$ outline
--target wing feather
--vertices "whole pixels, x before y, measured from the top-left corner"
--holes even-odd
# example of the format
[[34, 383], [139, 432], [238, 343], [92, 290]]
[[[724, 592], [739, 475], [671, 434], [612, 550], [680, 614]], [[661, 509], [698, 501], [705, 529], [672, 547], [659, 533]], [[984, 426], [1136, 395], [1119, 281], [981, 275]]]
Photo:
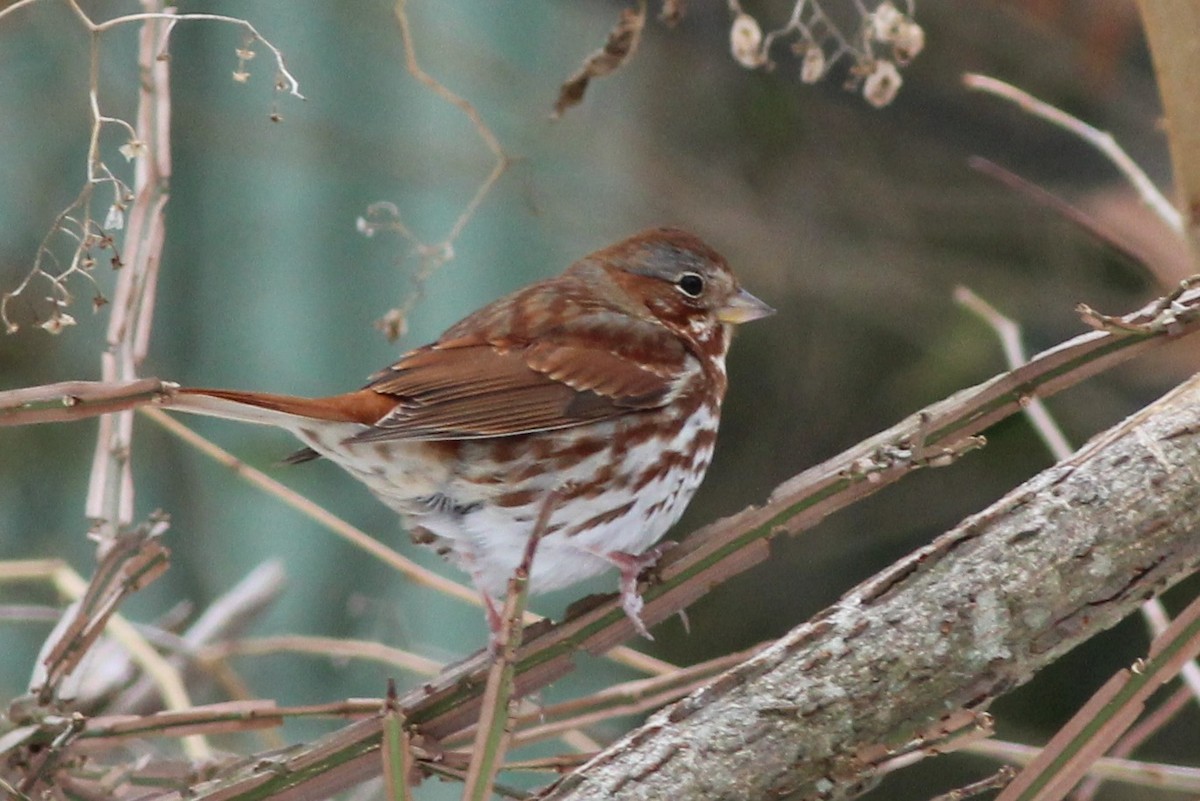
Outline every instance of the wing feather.
[[461, 337], [436, 343], [406, 354], [397, 364], [373, 377], [368, 389], [398, 399], [394, 410], [352, 439], [358, 441], [469, 439], [514, 435], [566, 428], [614, 416], [633, 410], [655, 408], [669, 402], [696, 361], [667, 332], [647, 331], [652, 358], [631, 358], [594, 330], [573, 331], [568, 328], [530, 344], [480, 341]]

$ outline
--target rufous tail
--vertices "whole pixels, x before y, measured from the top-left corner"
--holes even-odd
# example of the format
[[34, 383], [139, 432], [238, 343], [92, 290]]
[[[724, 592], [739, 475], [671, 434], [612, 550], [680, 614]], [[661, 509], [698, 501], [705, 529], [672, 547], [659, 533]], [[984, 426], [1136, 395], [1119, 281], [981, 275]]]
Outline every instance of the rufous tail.
[[335, 396], [314, 399], [265, 393], [230, 390], [195, 388], [179, 388], [166, 403], [167, 408], [250, 423], [275, 426], [290, 429], [294, 428], [304, 419], [372, 425], [388, 413], [397, 401], [367, 389]]

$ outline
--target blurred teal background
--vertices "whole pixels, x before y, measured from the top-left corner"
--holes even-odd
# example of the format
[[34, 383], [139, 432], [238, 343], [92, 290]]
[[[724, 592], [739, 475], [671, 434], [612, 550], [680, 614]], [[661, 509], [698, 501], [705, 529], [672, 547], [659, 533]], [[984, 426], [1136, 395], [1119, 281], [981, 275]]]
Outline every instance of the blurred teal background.
[[[354, 226], [371, 202], [390, 201], [423, 241], [440, 241], [491, 168], [493, 159], [462, 115], [405, 72], [397, 24], [388, 2], [263, 1], [182, 3], [181, 10], [243, 15], [283, 51], [307, 101], [272, 92], [274, 64], [260, 44], [246, 86], [231, 80], [242, 31], [213, 21], [178, 25], [171, 44], [174, 170], [154, 336], [144, 373], [189, 384], [321, 395], [354, 387], [405, 348], [421, 344], [481, 304], [645, 226], [674, 223], [695, 230], [726, 254], [744, 283], [781, 312], [742, 331], [730, 358], [731, 384], [715, 463], [676, 535], [765, 498], [777, 483], [938, 399], [1004, 368], [994, 336], [950, 299], [954, 286], [965, 283], [1023, 324], [1031, 353], [1081, 331], [1075, 303], [1121, 313], [1156, 295], [1158, 279], [966, 166], [968, 155], [983, 154], [1079, 202], [1134, 220], [1136, 204], [1104, 161], [1067, 135], [960, 86], [961, 72], [980, 71], [1008, 80], [1114, 133], [1162, 185], [1170, 178], [1153, 80], [1132, 4], [1107, 2], [1102, 15], [1079, 3], [921, 3], [917, 11], [929, 40], [893, 106], [875, 111], [832, 78], [809, 88], [786, 53], [773, 73], [747, 72], [729, 58], [725, 4], [696, 1], [677, 30], [649, 20], [639, 53], [623, 70], [592, 85], [583, 104], [554, 122], [548, 116], [559, 85], [606, 36], [622, 4], [410, 0], [418, 57], [424, 69], [474, 104], [514, 161], [455, 244], [456, 258], [429, 279], [401, 343], [389, 343], [371, 324], [410, 294], [417, 261], [396, 235], [363, 237]], [[150, 621], [182, 599], [202, 608], [263, 560], [279, 556], [289, 573], [286, 594], [252, 632], [367, 637], [449, 661], [479, 648], [486, 635], [480, 612], [415, 587], [142, 419], [135, 436], [138, 515], [162, 508], [171, 514], [172, 571], [125, 606], [131, 618]], [[641, 648], [678, 663], [694, 662], [781, 635], [875, 571], [976, 511], [1052, 461], [1024, 421], [1012, 419], [989, 432], [990, 446], [946, 470], [929, 471], [835, 517], [801, 539], [776, 542], [772, 561], [718, 589], [690, 610], [691, 634], [670, 620]], [[87, 38], [65, 5], [46, 1], [0, 19], [0, 287], [11, 288], [27, 273], [39, 241], [82, 184], [87, 136]], [[4, 430], [0, 437], [0, 559], [63, 557], [87, 575], [93, 562], [82, 509], [96, 426], [93, 422]], [[186, 417], [184, 422], [346, 519], [433, 568], [458, 575], [407, 543], [392, 514], [332, 465], [277, 466], [294, 444], [280, 432]], [[1140, 624], [1130, 621], [996, 706], [1001, 734], [1031, 742], [1044, 738], [1111, 673], [1145, 651]], [[107, 311], [91, 314], [87, 283], [76, 280], [78, 326], [55, 338], [32, 326], [0, 340], [1, 388], [97, 377]], [[1049, 404], [1076, 444], [1145, 404], [1195, 368], [1187, 345], [1094, 379]], [[287, 655], [237, 661], [253, 692], [289, 704], [379, 695], [392, 668]], [[104, 35], [101, 100], [106, 114], [134, 118], [136, 29], [129, 26]], [[46, 625], [5, 621], [0, 634], [0, 700], [22, 692]], [[984, 773], [984, 763], [958, 756], [889, 782], [894, 797], [922, 797]], [[547, 703], [633, 675], [583, 656], [582, 669], [543, 693]], [[611, 576], [579, 590], [535, 600], [535, 610], [556, 616], [574, 596], [614, 587]], [[1161, 736], [1148, 755], [1176, 759], [1198, 720], [1193, 708], [1180, 723], [1180, 744]], [[0, 603], [55, 602], [47, 588], [0, 585]], [[763, 20], [783, 20], [788, 3], [743, 4]], [[132, 2], [90, 3], [101, 18], [138, 10]], [[117, 132], [104, 139], [109, 164], [125, 170]], [[294, 741], [322, 728], [306, 722], [285, 731]], [[593, 732], [602, 741], [622, 731], [615, 723]], [[112, 272], [98, 268], [98, 281], [110, 291]]]

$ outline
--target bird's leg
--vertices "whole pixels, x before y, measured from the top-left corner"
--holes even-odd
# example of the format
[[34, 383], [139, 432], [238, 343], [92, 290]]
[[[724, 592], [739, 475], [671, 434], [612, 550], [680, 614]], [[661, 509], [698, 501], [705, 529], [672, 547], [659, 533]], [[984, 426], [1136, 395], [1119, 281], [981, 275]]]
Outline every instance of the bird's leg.
[[482, 602], [489, 633], [488, 640], [488, 654], [493, 657], [497, 655], [500, 634], [504, 626], [504, 621], [496, 602], [491, 594], [486, 588], [487, 584], [483, 572], [478, 568], [473, 551], [468, 548], [459, 548], [454, 551], [458, 559], [458, 565], [468, 573], [477, 592]]
[[644, 602], [638, 591], [639, 580], [643, 573], [655, 567], [662, 555], [677, 543], [669, 541], [658, 544], [640, 554], [634, 554], [618, 551], [594, 553], [617, 567], [620, 573], [619, 590], [622, 608], [638, 633], [650, 641], [654, 639], [641, 618]]
[[499, 653], [499, 643], [501, 634], [505, 624], [493, 598], [486, 591], [479, 589], [485, 612], [489, 632], [487, 649], [490, 657], [496, 657]]

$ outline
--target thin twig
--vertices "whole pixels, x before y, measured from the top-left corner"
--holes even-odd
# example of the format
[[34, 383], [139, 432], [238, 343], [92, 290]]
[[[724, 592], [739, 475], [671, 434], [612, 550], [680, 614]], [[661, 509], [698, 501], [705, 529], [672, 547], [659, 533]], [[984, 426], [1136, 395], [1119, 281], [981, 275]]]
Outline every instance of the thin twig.
[[1151, 646], [1148, 658], [1137, 663], [1132, 670], [1123, 670], [1115, 675], [1063, 726], [1042, 751], [998, 797], [996, 801], [1045, 801], [1060, 798], [1086, 774], [1089, 765], [1101, 756], [1136, 719], [1148, 698], [1164, 683], [1175, 675], [1186, 661], [1193, 659], [1200, 650], [1200, 599], [1196, 599]]
[[1149, 206], [1168, 227], [1177, 234], [1183, 235], [1183, 220], [1178, 210], [1158, 189], [1146, 174], [1109, 133], [1102, 131], [1006, 82], [982, 74], [965, 73], [962, 82], [969, 88], [986, 92], [1014, 103], [1026, 112], [1045, 120], [1072, 133], [1098, 150], [1111, 161], [1133, 186], [1145, 204]]
[[[1021, 338], [1020, 327], [967, 287], [959, 285], [954, 292], [955, 301], [973, 313], [992, 328], [1000, 341], [1009, 369], [1017, 369], [1028, 361]], [[1031, 397], [1023, 410], [1032, 425], [1055, 458], [1059, 460], [1067, 458], [1074, 450], [1040, 398]]]
[[510, 718], [518, 649], [523, 635], [523, 613], [529, 590], [529, 581], [538, 545], [548, 526], [552, 513], [557, 509], [560, 493], [556, 490], [548, 493], [543, 502], [532, 532], [527, 541], [522, 559], [508, 584], [502, 616], [502, 627], [491, 644], [495, 657], [488, 674], [481, 704], [481, 711], [464, 788], [463, 801], [485, 801], [490, 797], [496, 777], [508, 748]]
[[[413, 33], [406, 7], [406, 0], [395, 0], [394, 14], [398, 24], [407, 72], [436, 96], [460, 110], [494, 158], [493, 166], [440, 242], [428, 243], [421, 240], [404, 222], [395, 206], [388, 203], [373, 204], [366, 217], [359, 219], [359, 228], [369, 235], [380, 229], [391, 230], [409, 241], [421, 262], [413, 277], [413, 288], [401, 306], [387, 313], [377, 324], [392, 339], [398, 338], [404, 327], [404, 320], [422, 296], [424, 284], [435, 271], [454, 257], [454, 244], [487, 196], [512, 162], [499, 140], [473, 105], [463, 97], [452, 91], [422, 68], [417, 58]], [[382, 224], [370, 219], [373, 212], [386, 210], [393, 219]]]
[[[1187, 685], [1177, 688], [1168, 699], [1163, 702], [1123, 735], [1108, 752], [1108, 757], [1120, 759], [1127, 757], [1149, 738], [1161, 730], [1193, 701], [1195, 697]], [[1092, 770], [1086, 780], [1082, 782], [1074, 795], [1075, 801], [1092, 801], [1106, 777]]]
[[1015, 777], [1016, 773], [1015, 769], [1007, 765], [1002, 767], [992, 775], [980, 780], [940, 795], [930, 801], [962, 801], [988, 791], [1004, 787]]
[[394, 680], [389, 678], [383, 714], [383, 746], [382, 750], [384, 784], [389, 801], [407, 801], [411, 797], [409, 780], [412, 764], [412, 757], [410, 737], [406, 728], [402, 710], [397, 701], [397, 692]]
[[[1105, 756], [1093, 761], [1087, 771], [1088, 775], [1108, 781], [1115, 781], [1142, 787], [1176, 791], [1194, 794], [1200, 792], [1200, 768], [1116, 758]], [[971, 753], [1018, 764], [1029, 764], [1044, 750], [1039, 747], [993, 739], [988, 739], [969, 744], [962, 750]]]
[[396, 667], [425, 676], [435, 675], [444, 667], [441, 663], [402, 649], [390, 647], [376, 642], [342, 638], [296, 635], [273, 636], [227, 641], [204, 647], [194, 655], [202, 664], [226, 660], [235, 656], [257, 656], [284, 653], [310, 654], [335, 659], [356, 659], [375, 662]]

